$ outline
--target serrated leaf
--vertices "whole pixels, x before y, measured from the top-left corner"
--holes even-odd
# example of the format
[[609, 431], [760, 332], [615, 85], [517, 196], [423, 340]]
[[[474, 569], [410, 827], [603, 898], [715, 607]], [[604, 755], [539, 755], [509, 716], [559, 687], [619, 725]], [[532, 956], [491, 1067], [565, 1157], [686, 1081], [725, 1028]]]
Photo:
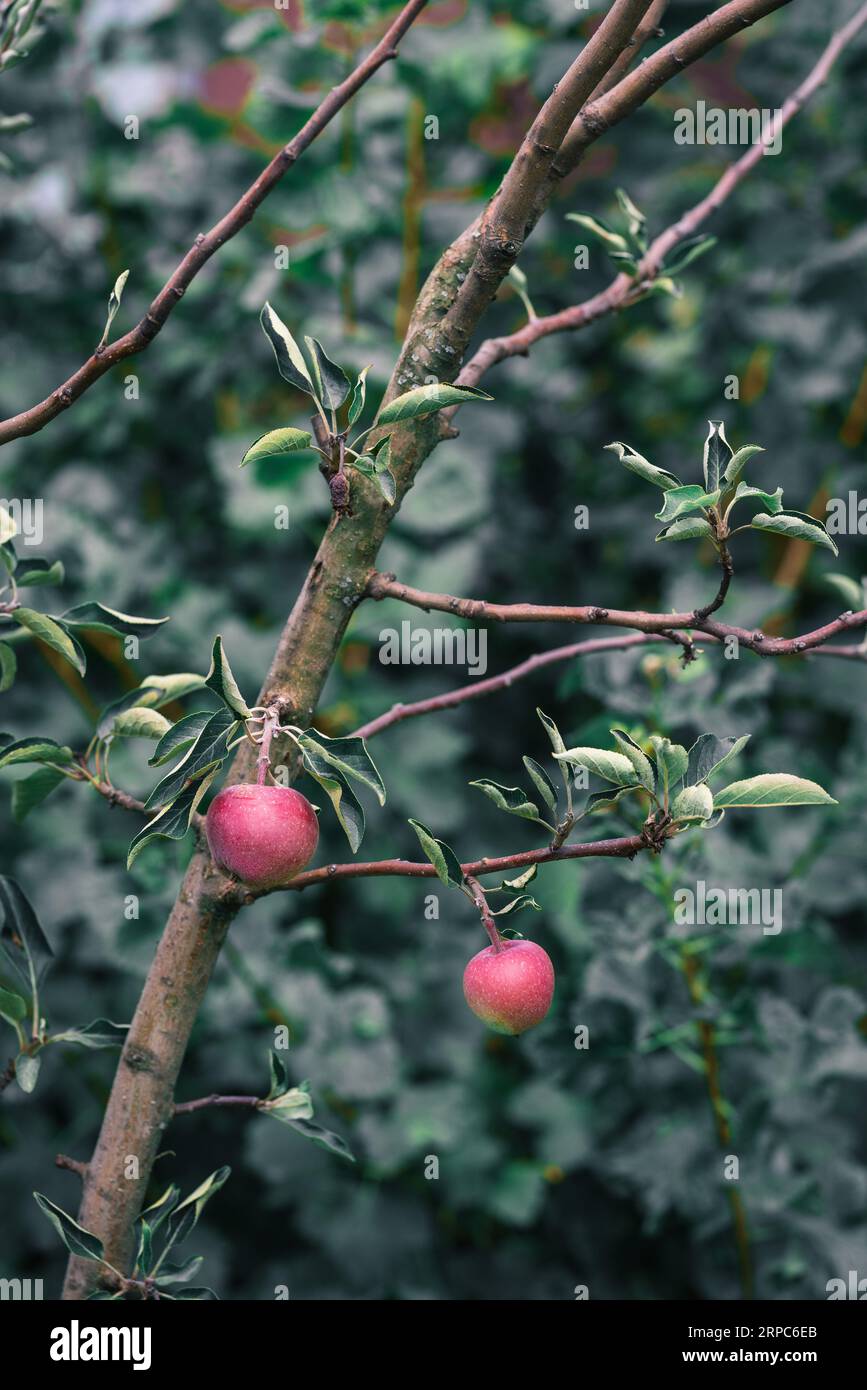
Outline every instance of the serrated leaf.
[[40, 1072], [41, 1066], [41, 1057], [38, 1053], [34, 1054], [21, 1052], [15, 1060], [15, 1079], [20, 1089], [29, 1095], [35, 1090]]
[[16, 575], [16, 581], [19, 588], [59, 585], [63, 583], [65, 575], [64, 565], [60, 560], [52, 562], [37, 558], [26, 561]]
[[205, 679], [205, 685], [214, 691], [224, 702], [231, 712], [245, 720], [250, 717], [251, 711], [244, 700], [230, 667], [223, 647], [222, 638], [218, 634], [213, 645], [211, 667]]
[[665, 541], [679, 541], [703, 538], [713, 538], [713, 532], [707, 520], [703, 517], [698, 516], [694, 517], [686, 516], [678, 519], [658, 533], [655, 538], [656, 542]]
[[655, 776], [651, 762], [644, 752], [625, 730], [617, 729], [612, 729], [612, 733], [620, 750], [629, 761], [633, 769], [639, 783], [653, 794], [655, 790]]
[[122, 1047], [130, 1025], [121, 1025], [107, 1019], [99, 1018], [80, 1029], [70, 1029], [49, 1038], [50, 1043], [68, 1043], [95, 1050]]
[[656, 519], [664, 523], [670, 523], [680, 516], [693, 511], [708, 509], [719, 501], [721, 494], [719, 489], [709, 493], [699, 485], [686, 485], [666, 490], [662, 509], [656, 514]]
[[688, 766], [685, 778], [687, 786], [706, 781], [741, 751], [749, 740], [750, 735], [718, 737], [707, 732], [699, 737], [689, 751]]
[[102, 603], [88, 602], [68, 610], [57, 620], [68, 626], [100, 631], [119, 636], [134, 636], [140, 639], [146, 639], [156, 633], [170, 619], [166, 618], [153, 619], [126, 614], [110, 608]]
[[631, 761], [623, 753], [583, 746], [567, 749], [563, 754], [554, 754], [558, 761], [565, 762], [572, 766], [582, 767], [591, 773], [617, 785], [623, 786], [632, 785], [636, 781], [635, 769]]
[[837, 556], [839, 552], [838, 548], [819, 520], [796, 513], [784, 512], [771, 516], [762, 514], [753, 517], [750, 523], [751, 528], [782, 535], [792, 539], [797, 539], [830, 549]]
[[819, 784], [790, 774], [760, 774], [760, 775], [733, 783], [714, 794], [714, 804], [716, 808], [753, 808], [800, 805], [838, 804]]
[[733, 457], [733, 452], [726, 438], [724, 421], [709, 421], [709, 433], [705, 442], [703, 460], [705, 484], [708, 491], [715, 491], [721, 487], [725, 473]]
[[17, 660], [14, 648], [8, 644], [0, 642], [0, 693], [6, 692], [14, 683], [17, 671]]
[[56, 651], [83, 677], [86, 669], [86, 660], [79, 645], [59, 622], [49, 616], [25, 607], [18, 607], [14, 614], [15, 620], [51, 648]]
[[359, 374], [354, 386], [348, 414], [348, 427], [352, 427], [360, 417], [363, 411], [366, 399], [366, 383], [368, 374], [372, 367], [367, 365]]
[[714, 812], [714, 798], [709, 787], [704, 782], [682, 788], [674, 799], [670, 808], [673, 819], [677, 821], [706, 821]]
[[619, 441], [615, 441], [603, 447], [607, 450], [616, 453], [621, 464], [630, 471], [666, 491], [683, 486], [675, 475], [652, 464], [626, 444]]
[[264, 459], [277, 457], [305, 450], [311, 447], [312, 436], [309, 432], [294, 428], [280, 428], [268, 432], [257, 439], [245, 453], [239, 465], [240, 468]]
[[138, 855], [148, 843], [155, 838], [182, 839], [188, 831], [191, 817], [219, 771], [221, 763], [217, 761], [198, 772], [195, 779], [189, 783], [173, 802], [146, 824], [130, 843], [127, 859], [128, 870]]
[[21, 763], [44, 763], [58, 765], [70, 764], [73, 759], [72, 750], [50, 739], [39, 737], [30, 737], [10, 743], [0, 748], [0, 768]]
[[302, 747], [302, 762], [305, 769], [325, 791], [353, 853], [357, 852], [365, 833], [365, 818], [363, 809], [346, 777], [345, 773], [323, 757], [320, 751], [312, 742]]
[[541, 823], [542, 818], [538, 807], [528, 799], [527, 795], [521, 788], [503, 786], [488, 779], [477, 779], [468, 784], [482, 791], [499, 809], [522, 818]]
[[743, 482], [739, 482], [734, 495], [727, 510], [734, 506], [738, 501], [746, 499], [758, 499], [770, 514], [777, 514], [782, 511], [782, 500], [783, 490], [781, 486], [772, 494], [749, 485]]
[[438, 877], [446, 886], [462, 887], [464, 876], [461, 864], [451, 847], [444, 842], [436, 838], [426, 826], [417, 820], [410, 819], [409, 823], [417, 835], [423, 851], [435, 869]]
[[298, 389], [316, 398], [316, 392], [309, 370], [299, 347], [289, 330], [267, 301], [260, 314], [260, 323], [273, 348], [279, 372], [284, 379]]
[[724, 475], [724, 482], [729, 488], [737, 484], [746, 465], [753, 456], [764, 451], [763, 446], [747, 445], [737, 450], [727, 464]]
[[305, 1119], [289, 1120], [290, 1125], [298, 1132], [311, 1141], [349, 1162], [355, 1162], [355, 1157], [347, 1144], [339, 1135]]
[[158, 807], [168, 808], [190, 783], [198, 780], [205, 771], [216, 770], [227, 756], [227, 744], [239, 723], [228, 710], [220, 709], [211, 714], [191, 748], [151, 792], [145, 804], [147, 809]]
[[628, 251], [628, 244], [626, 238], [612, 229], [601, 219], [586, 214], [576, 213], [567, 213], [565, 219], [580, 226], [600, 239], [607, 248], [623, 251]]
[[172, 730], [171, 722], [156, 710], [149, 707], [137, 705], [120, 713], [113, 724], [112, 737], [130, 737], [161, 740], [166, 733]]
[[534, 785], [551, 812], [556, 814], [558, 798], [558, 792], [544, 768], [539, 765], [536, 761], [528, 756], [523, 756], [523, 763]]
[[360, 782], [375, 794], [381, 806], [385, 804], [386, 790], [380, 774], [369, 753], [364, 740], [353, 736], [331, 738], [317, 730], [306, 730], [297, 739], [303, 749], [309, 748], [345, 776]]
[[321, 402], [327, 409], [336, 411], [343, 404], [351, 389], [350, 381], [341, 368], [330, 359], [319, 341], [306, 335], [305, 341], [312, 363], [314, 381], [317, 388], [317, 394]]
[[443, 408], [476, 400], [489, 401], [493, 399], [489, 394], [476, 388], [460, 387], [449, 384], [434, 383], [416, 388], [393, 400], [380, 411], [376, 423], [378, 427], [407, 420], [424, 418]]
[[686, 748], [678, 744], [673, 744], [669, 738], [658, 735], [652, 735], [650, 740], [652, 745], [660, 779], [666, 792], [683, 778], [688, 769], [688, 754]]
[[39, 1207], [54, 1227], [68, 1250], [78, 1257], [101, 1262], [105, 1256], [102, 1243], [97, 1236], [81, 1227], [71, 1216], [53, 1203], [41, 1193], [33, 1192], [34, 1197]]
[[148, 761], [149, 766], [161, 766], [179, 754], [193, 747], [197, 739], [214, 715], [211, 710], [201, 710], [184, 717], [171, 726], [160, 740], [152, 756]]

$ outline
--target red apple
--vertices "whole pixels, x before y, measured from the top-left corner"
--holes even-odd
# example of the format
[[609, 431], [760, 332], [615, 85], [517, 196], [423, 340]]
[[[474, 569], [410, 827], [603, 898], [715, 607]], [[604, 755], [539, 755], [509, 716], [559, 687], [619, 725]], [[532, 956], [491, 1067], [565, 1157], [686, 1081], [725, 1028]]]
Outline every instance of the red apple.
[[471, 959], [465, 970], [463, 984], [465, 997], [471, 1010], [494, 1031], [511, 1035], [520, 1034], [539, 1023], [546, 1015], [551, 1005], [555, 981], [553, 966], [547, 953], [536, 943], [526, 940], [502, 940], [498, 950], [492, 945], [485, 948]]
[[306, 866], [316, 850], [319, 832], [318, 819], [313, 808], [303, 795], [290, 787], [241, 784], [223, 789], [210, 804], [206, 819], [206, 833], [212, 857], [218, 866], [251, 887], [260, 889], [274, 887], [290, 879]]

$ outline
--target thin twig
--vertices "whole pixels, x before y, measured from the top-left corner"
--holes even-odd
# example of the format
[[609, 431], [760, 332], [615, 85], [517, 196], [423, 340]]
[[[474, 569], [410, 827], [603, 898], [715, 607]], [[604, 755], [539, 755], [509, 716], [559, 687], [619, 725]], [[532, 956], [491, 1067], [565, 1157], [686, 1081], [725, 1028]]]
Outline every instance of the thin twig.
[[253, 1096], [239, 1096], [213, 1094], [190, 1101], [175, 1104], [173, 1110], [175, 1116], [194, 1112], [202, 1109], [219, 1106], [231, 1107], [256, 1108], [262, 1105], [261, 1098]]
[[63, 1154], [57, 1154], [55, 1160], [55, 1164], [58, 1168], [65, 1169], [74, 1173], [83, 1181], [86, 1178], [88, 1167], [86, 1162], [80, 1161]]

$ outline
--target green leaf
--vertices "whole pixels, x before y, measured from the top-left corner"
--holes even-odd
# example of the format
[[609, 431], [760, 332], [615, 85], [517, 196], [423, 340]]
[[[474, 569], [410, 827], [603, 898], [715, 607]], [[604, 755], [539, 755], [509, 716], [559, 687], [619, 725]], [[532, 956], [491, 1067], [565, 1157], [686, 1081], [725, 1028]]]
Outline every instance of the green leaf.
[[627, 445], [618, 440], [605, 446], [605, 449], [616, 453], [621, 464], [632, 472], [666, 491], [683, 486], [679, 479], [671, 473], [655, 466]]
[[426, 826], [417, 820], [410, 819], [409, 823], [417, 835], [423, 851], [435, 869], [438, 877], [445, 886], [461, 887], [464, 879], [462, 867], [453, 850], [444, 842], [436, 838]]
[[491, 396], [476, 388], [460, 387], [449, 384], [434, 383], [416, 388], [393, 400], [380, 411], [376, 423], [378, 427], [407, 420], [424, 418], [443, 408], [473, 400], [493, 400]]
[[120, 714], [114, 722], [112, 736], [131, 737], [159, 740], [172, 729], [171, 722], [156, 710], [149, 707], [136, 705]]
[[671, 814], [675, 821], [706, 821], [714, 812], [714, 799], [709, 787], [704, 782], [686, 786], [678, 793], [671, 805]]
[[273, 1099], [262, 1102], [257, 1109], [285, 1124], [293, 1124], [297, 1119], [308, 1120], [313, 1116], [313, 1106], [309, 1093], [298, 1087], [292, 1087]]
[[302, 748], [302, 762], [305, 769], [325, 791], [353, 853], [357, 852], [365, 833], [365, 818], [363, 809], [346, 777], [345, 773], [323, 757], [320, 751], [312, 742]]
[[44, 763], [62, 765], [71, 763], [73, 759], [72, 750], [50, 739], [41, 737], [30, 737], [0, 746], [0, 768], [21, 763]]
[[856, 612], [867, 608], [867, 581], [863, 580], [859, 582], [843, 574], [824, 574], [823, 581], [835, 589], [849, 609]]
[[393, 505], [396, 498], [396, 481], [392, 472], [388, 469], [384, 469], [377, 468], [375, 472], [375, 480], [384, 498], [389, 505]]
[[160, 1197], [141, 1213], [149, 1222], [152, 1232], [156, 1232], [159, 1227], [171, 1214], [175, 1208], [180, 1197], [180, 1189], [174, 1184], [170, 1184]]
[[[142, 680], [139, 688], [148, 693], [139, 698], [137, 703], [151, 705], [158, 707], [181, 698], [188, 694], [205, 688], [205, 678], [195, 673], [182, 672], [163, 675], [149, 675]], [[155, 692], [157, 698], [152, 698], [151, 692]]]
[[223, 648], [222, 638], [218, 635], [215, 640], [212, 653], [211, 667], [205, 679], [205, 685], [216, 693], [224, 702], [232, 713], [246, 720], [250, 717], [251, 711], [245, 702], [233, 675]]
[[41, 1193], [33, 1192], [34, 1197], [38, 1205], [60, 1236], [64, 1244], [72, 1254], [82, 1258], [102, 1262], [104, 1257], [103, 1245], [97, 1236], [83, 1228], [70, 1216]]
[[358, 375], [353, 391], [348, 414], [348, 427], [352, 427], [360, 417], [363, 411], [366, 399], [366, 384], [367, 376], [372, 367], [367, 365]]
[[509, 914], [528, 908], [538, 911], [542, 910], [541, 905], [533, 898], [527, 895], [518, 895], [501, 908], [495, 911], [491, 910], [491, 915], [495, 917]]
[[802, 540], [830, 549], [836, 556], [839, 552], [836, 544], [827, 532], [822, 522], [816, 519], [799, 513], [784, 512], [771, 516], [760, 514], [753, 517], [750, 523], [751, 528], [783, 535], [789, 538]]
[[729, 487], [733, 487], [738, 483], [745, 466], [754, 455], [764, 451], [763, 446], [747, 445], [737, 450], [727, 464], [724, 475], [724, 482]]
[[713, 538], [713, 532], [707, 520], [703, 517], [693, 517], [687, 516], [680, 518], [661, 530], [656, 536], [656, 541], [680, 541], [701, 538]]
[[624, 786], [635, 784], [635, 769], [630, 759], [621, 753], [584, 746], [567, 749], [563, 754], [554, 754], [558, 761], [565, 762], [570, 765], [584, 768], [591, 773], [617, 785]]
[[26, 1000], [18, 994], [0, 987], [0, 1018], [12, 1024], [19, 1022], [26, 1016], [28, 1009]]
[[724, 421], [709, 421], [709, 433], [704, 446], [704, 471], [705, 483], [709, 492], [720, 489], [727, 469], [733, 457], [733, 452], [726, 438]]
[[618, 729], [612, 729], [611, 731], [620, 750], [629, 761], [640, 784], [651, 793], [655, 793], [655, 777], [652, 765], [645, 753], [626, 731]]
[[114, 635], [125, 636], [134, 636], [140, 639], [149, 638], [170, 620], [166, 618], [153, 619], [125, 614], [96, 602], [87, 602], [66, 611], [59, 619], [65, 625], [100, 631]]
[[18, 562], [14, 544], [10, 540], [5, 543], [0, 542], [0, 563], [10, 576], [15, 572]]
[[294, 1129], [306, 1138], [347, 1161], [356, 1162], [354, 1155], [344, 1140], [335, 1133], [305, 1119], [298, 1119], [288, 1121]]
[[603, 220], [586, 214], [576, 213], [567, 213], [566, 219], [589, 231], [603, 242], [606, 247], [622, 251], [628, 251], [629, 247], [625, 237], [611, 229]]
[[319, 399], [327, 409], [336, 411], [344, 402], [350, 391], [350, 383], [342, 369], [329, 358], [318, 339], [306, 336], [305, 342], [313, 364], [313, 374]]
[[554, 754], [566, 752], [566, 746], [561, 734], [557, 726], [551, 718], [544, 713], [541, 709], [537, 708], [536, 712], [548, 735]]
[[121, 1047], [125, 1041], [129, 1026], [115, 1023], [109, 1019], [99, 1018], [80, 1029], [72, 1029], [50, 1037], [48, 1041], [53, 1044], [58, 1043], [69, 1043], [93, 1050]]
[[222, 762], [216, 761], [209, 766], [199, 771], [196, 776], [169, 805], [145, 825], [130, 843], [127, 861], [128, 869], [145, 846], [156, 838], [182, 839], [188, 831], [191, 817], [219, 771]]
[[146, 1219], [142, 1215], [137, 1223], [139, 1235], [135, 1263], [135, 1271], [139, 1279], [146, 1277], [150, 1272], [153, 1261], [153, 1231]]
[[779, 486], [773, 494], [751, 486], [743, 482], [739, 482], [733, 498], [729, 504], [728, 511], [740, 500], [751, 498], [758, 499], [770, 514], [779, 514], [782, 510], [782, 500], [783, 488]]
[[640, 790], [639, 784], [634, 782], [614, 790], [599, 791], [589, 795], [578, 817], [580, 819], [589, 814], [596, 813], [603, 814], [612, 808], [623, 795]]
[[8, 644], [0, 642], [0, 693], [7, 691], [13, 685], [17, 671], [17, 660], [14, 648]]
[[129, 268], [118, 276], [109, 297], [107, 315], [104, 330], [98, 347], [102, 348], [106, 345], [111, 326], [120, 306], [123, 291], [129, 275]]
[[15, 1060], [15, 1079], [20, 1089], [29, 1095], [35, 1090], [41, 1067], [41, 1056], [37, 1054], [32, 1054], [21, 1052]]
[[[0, 929], [0, 942], [6, 957], [16, 973], [34, 995], [42, 978], [53, 959], [53, 951], [25, 894], [16, 881], [8, 876], [0, 875], [0, 907], [3, 913], [3, 925]], [[20, 960], [23, 952], [24, 963]]]
[[273, 1048], [269, 1053], [270, 1088], [266, 1099], [270, 1100], [283, 1094], [288, 1088], [288, 1079], [285, 1064]]
[[522, 818], [537, 822], [543, 822], [538, 807], [528, 799], [527, 794], [519, 787], [505, 787], [486, 778], [469, 782], [469, 785], [480, 789], [499, 809]]
[[716, 793], [714, 797], [715, 808], [753, 808], [800, 805], [837, 804], [835, 800], [816, 783], [790, 774], [768, 773], [733, 783]]
[[184, 1301], [218, 1301], [218, 1296], [214, 1291], [207, 1286], [191, 1287], [184, 1286], [176, 1289], [173, 1295], [175, 1300]]
[[18, 607], [14, 614], [15, 620], [69, 662], [80, 675], [84, 675], [86, 668], [86, 660], [80, 646], [72, 638], [66, 628], [53, 618], [28, 608]]
[[749, 739], [750, 735], [718, 737], [707, 732], [699, 737], [689, 751], [688, 767], [685, 779], [687, 786], [707, 781], [711, 776], [742, 751]]
[[627, 222], [628, 235], [643, 252], [646, 246], [644, 231], [646, 220], [645, 216], [622, 188], [615, 189], [615, 195]]
[[534, 785], [551, 812], [556, 814], [558, 795], [557, 790], [544, 768], [540, 766], [537, 762], [528, 756], [523, 756], [523, 763]]
[[65, 575], [64, 567], [61, 561], [50, 562], [43, 559], [34, 558], [24, 562], [24, 568], [15, 576], [18, 588], [59, 585], [63, 583]]
[[227, 757], [227, 744], [238, 726], [238, 722], [226, 709], [219, 709], [210, 716], [191, 748], [151, 792], [146, 802], [146, 808], [169, 807], [182, 792], [205, 773], [215, 771]]
[[302, 451], [311, 447], [312, 436], [309, 432], [294, 428], [281, 428], [270, 431], [258, 438], [244, 454], [239, 467], [262, 460]]
[[651, 743], [661, 781], [666, 792], [684, 777], [688, 766], [688, 754], [686, 748], [678, 744], [673, 744], [669, 738], [658, 735], [651, 735]]
[[299, 347], [286, 326], [267, 301], [260, 314], [260, 323], [273, 348], [279, 372], [284, 379], [298, 389], [316, 398], [316, 391], [306, 363]]
[[670, 277], [674, 277], [681, 273], [685, 268], [716, 245], [717, 238], [712, 236], [699, 236], [681, 242], [672, 260], [666, 262], [663, 267], [664, 273]]
[[172, 1245], [182, 1243], [193, 1230], [207, 1201], [221, 1189], [231, 1174], [231, 1167], [223, 1166], [215, 1171], [206, 1179], [187, 1197], [179, 1203], [169, 1219], [169, 1241]]
[[703, 510], [715, 505], [719, 501], [721, 494], [719, 489], [713, 492], [706, 492], [700, 485], [686, 485], [666, 490], [662, 510], [656, 514], [656, 519], [664, 523], [669, 523], [684, 514], [697, 510]]
[[298, 741], [302, 749], [310, 749], [345, 776], [357, 780], [373, 792], [382, 806], [386, 803], [386, 788], [362, 738], [350, 737], [331, 738], [317, 730], [306, 730], [299, 736]]
[[482, 890], [489, 893], [504, 891], [511, 893], [519, 893], [537, 876], [537, 866], [535, 863], [514, 879], [504, 879], [498, 884]]
[[40, 804], [60, 785], [66, 780], [64, 774], [49, 767], [44, 767], [24, 778], [18, 780], [13, 784], [11, 794], [11, 805], [13, 818], [20, 825], [32, 809]]
[[155, 1282], [158, 1287], [170, 1288], [177, 1284], [186, 1283], [200, 1268], [203, 1262], [203, 1256], [193, 1256], [183, 1263], [176, 1265], [168, 1263], [161, 1266], [160, 1271], [155, 1277]]
[[214, 715], [211, 710], [201, 710], [184, 717], [171, 726], [160, 740], [149, 762], [149, 766], [161, 766], [182, 752], [191, 748]]

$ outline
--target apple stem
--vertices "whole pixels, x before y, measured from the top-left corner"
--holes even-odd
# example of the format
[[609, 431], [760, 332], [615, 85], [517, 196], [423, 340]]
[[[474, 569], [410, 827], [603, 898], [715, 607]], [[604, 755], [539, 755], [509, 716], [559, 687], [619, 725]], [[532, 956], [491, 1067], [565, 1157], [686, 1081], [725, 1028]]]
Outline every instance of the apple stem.
[[478, 909], [484, 926], [490, 938], [494, 951], [499, 952], [503, 947], [503, 942], [493, 917], [491, 913], [483, 890], [477, 879], [471, 875], [466, 875], [464, 881], [466, 886], [465, 890], [468, 896]]
[[272, 708], [265, 711], [260, 746], [260, 754], [257, 760], [257, 772], [256, 781], [257, 785], [264, 785], [270, 768], [270, 748], [275, 733], [279, 725], [279, 710]]

